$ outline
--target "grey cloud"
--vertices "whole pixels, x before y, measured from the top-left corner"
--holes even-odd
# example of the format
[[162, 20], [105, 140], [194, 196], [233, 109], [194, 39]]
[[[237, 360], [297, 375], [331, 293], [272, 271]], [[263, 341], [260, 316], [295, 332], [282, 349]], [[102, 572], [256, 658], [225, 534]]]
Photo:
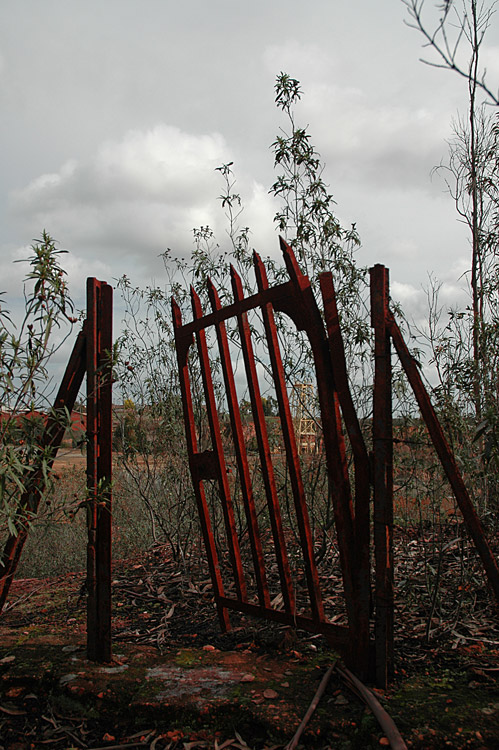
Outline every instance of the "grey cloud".
[[216, 198], [218, 186], [214, 169], [226, 158], [227, 147], [223, 138], [217, 134], [195, 136], [162, 124], [147, 131], [131, 131], [119, 142], [108, 142], [99, 149], [95, 157], [85, 161], [70, 160], [58, 172], [40, 176], [11, 196], [11, 211], [21, 225], [45, 227], [77, 253], [105, 254], [106, 258], [126, 259], [133, 264], [140, 263], [142, 269], [159, 270], [162, 263], [156, 258], [167, 246], [176, 242], [199, 222], [210, 223], [213, 211], [209, 206]]

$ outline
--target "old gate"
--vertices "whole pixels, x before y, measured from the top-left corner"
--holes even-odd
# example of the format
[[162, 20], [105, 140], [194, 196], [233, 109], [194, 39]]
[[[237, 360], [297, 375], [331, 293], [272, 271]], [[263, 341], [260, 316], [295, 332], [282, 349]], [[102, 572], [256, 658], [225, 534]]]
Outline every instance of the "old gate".
[[[321, 281], [327, 324], [326, 330], [308, 278], [301, 273], [290, 246], [280, 241], [290, 281], [270, 287], [262, 259], [254, 253], [254, 266], [258, 292], [245, 298], [241, 279], [232, 267], [231, 271], [233, 302], [223, 307], [213, 283], [207, 281], [211, 311], [204, 314], [199, 297], [191, 287], [193, 321], [183, 324], [179, 305], [172, 299], [175, 335], [190, 466], [217, 608], [222, 628], [230, 628], [228, 610], [235, 610], [324, 634], [332, 645], [338, 648], [359, 674], [367, 675], [369, 663], [370, 566], [369, 561], [369, 459], [351, 398], [331, 276], [326, 274]], [[313, 358], [325, 458], [332, 499], [347, 622], [340, 626], [325, 615], [306, 494], [274, 313], [284, 313], [307, 338]], [[278, 407], [282, 456], [272, 452], [263, 406], [254, 342], [254, 337], [265, 337], [269, 370]], [[304, 601], [297, 603], [296, 575], [292, 575], [289, 549], [290, 535], [283, 521], [283, 500], [276, 481], [276, 460], [285, 462], [298, 546], [302, 557]], [[234, 362], [227, 326], [232, 319], [231, 338], [237, 334], [255, 433], [256, 450], [249, 456], [239, 403]], [[195, 340], [210, 447], [203, 449], [194, 406], [190, 365]], [[270, 588], [269, 557], [265, 555], [260, 520], [265, 514], [269, 521], [280, 595]], [[217, 486], [226, 545], [223, 551], [214, 531], [216, 509], [211, 498], [212, 482]], [[226, 399], [226, 415], [221, 416], [212, 371], [215, 359], [219, 362]], [[341, 414], [351, 446], [354, 468], [354, 493], [351, 488]], [[255, 478], [262, 483], [266, 506], [266, 515], [256, 501]], [[247, 313], [258, 309], [260, 313], [261, 331], [252, 330]], [[242, 537], [249, 543], [251, 566], [241, 558]], [[230, 475], [233, 462], [239, 479], [237, 493]], [[244, 530], [238, 520], [240, 504], [243, 508]], [[253, 593], [248, 593], [248, 579], [253, 583]]]

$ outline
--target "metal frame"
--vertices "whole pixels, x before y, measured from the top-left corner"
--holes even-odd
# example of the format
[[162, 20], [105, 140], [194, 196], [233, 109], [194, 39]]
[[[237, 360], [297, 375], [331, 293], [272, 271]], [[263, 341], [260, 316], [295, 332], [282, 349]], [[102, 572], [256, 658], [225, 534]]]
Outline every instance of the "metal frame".
[[[212, 281], [207, 281], [211, 312], [203, 315], [199, 298], [191, 287], [193, 321], [183, 324], [179, 304], [172, 298], [173, 319], [190, 466], [219, 617], [223, 630], [230, 628], [228, 609], [236, 610], [326, 635], [330, 643], [342, 650], [350, 664], [361, 674], [367, 674], [369, 662], [369, 527], [364, 514], [369, 511], [369, 482], [360, 478], [361, 469], [368, 467], [367, 453], [357, 421], [350, 429], [356, 442], [356, 492], [357, 519], [352, 499], [341, 420], [340, 401], [353, 411], [344, 360], [335, 358], [308, 278], [301, 273], [290, 246], [281, 239], [281, 248], [291, 281], [270, 288], [262, 259], [254, 253], [254, 266], [258, 292], [249, 297], [244, 297], [241, 279], [232, 267], [233, 303], [223, 308]], [[349, 627], [335, 625], [325, 618], [304, 487], [274, 315], [275, 311], [285, 313], [308, 337], [314, 359], [327, 465], [332, 487], [334, 509]], [[297, 614], [284, 530], [263, 410], [250, 329], [247, 314], [252, 308], [261, 310], [293, 499], [308, 596], [309, 614]], [[280, 580], [283, 609], [271, 606], [251, 484], [248, 458], [242, 434], [242, 427], [226, 330], [226, 320], [236, 318], [255, 427], [258, 450]], [[215, 328], [251, 548], [257, 591], [257, 601], [249, 601], [234, 518], [234, 513], [210, 367], [205, 329], [211, 326]], [[207, 502], [204, 481], [214, 479], [218, 482], [236, 596], [225, 593]], [[200, 364], [212, 449], [200, 452], [196, 431], [188, 364], [190, 349], [195, 340]], [[334, 370], [341, 375], [341, 399], [335, 380]], [[335, 294], [325, 279], [324, 286], [331, 298]], [[336, 340], [342, 335], [337, 328], [332, 335]]]
[[[386, 687], [394, 671], [393, 450], [391, 372], [392, 341], [413, 390], [438, 455], [449, 480], [466, 525], [480, 555], [491, 586], [499, 602], [499, 569], [416, 366], [389, 307], [389, 274], [382, 264], [370, 268], [371, 324], [374, 330], [373, 446], [371, 457], [368, 453], [350, 390], [332, 275], [328, 272], [320, 275], [324, 321], [319, 310], [308, 278], [301, 273], [290, 246], [281, 238], [281, 248], [290, 280], [270, 288], [262, 261], [255, 252], [254, 263], [258, 292], [245, 298], [240, 277], [231, 269], [233, 302], [222, 308], [215, 286], [208, 280], [211, 313], [203, 314], [198, 294], [191, 288], [193, 320], [184, 325], [178, 303], [171, 299], [189, 460], [220, 621], [224, 631], [230, 627], [228, 610], [240, 611], [326, 635], [358, 673], [376, 680], [379, 687]], [[327, 621], [324, 613], [298, 453], [273, 312], [284, 312], [309, 339], [314, 361], [328, 475], [333, 496], [335, 521], [349, 627], [339, 627]], [[297, 615], [284, 532], [262, 404], [247, 312], [257, 308], [261, 311], [278, 406], [286, 458], [292, 489], [311, 614]], [[226, 320], [236, 317], [251, 404], [282, 593], [283, 610], [270, 605], [268, 587], [226, 329]], [[211, 372], [205, 329], [215, 327], [246, 518], [257, 585], [257, 602], [248, 600]], [[236, 593], [231, 597], [225, 592], [203, 482], [214, 479], [218, 481]], [[196, 433], [188, 361], [195, 340], [201, 369], [212, 448], [200, 452]], [[373, 493], [374, 592], [371, 592], [370, 538], [371, 534], [371, 485]], [[349, 439], [353, 461], [354, 490], [353, 495], [347, 468], [345, 438]], [[374, 604], [373, 642], [370, 638], [370, 613]]]
[[[223, 308], [213, 282], [207, 280], [211, 312], [204, 315], [198, 294], [191, 288], [193, 320], [183, 325], [180, 308], [172, 297], [172, 308], [189, 462], [221, 628], [230, 629], [230, 609], [324, 634], [360, 676], [374, 676], [379, 687], [385, 687], [393, 673], [394, 579], [393, 574], [393, 448], [391, 378], [391, 343], [398, 355], [482, 563], [493, 593], [499, 602], [499, 568], [425, 388], [417, 365], [389, 308], [389, 271], [380, 264], [371, 269], [371, 324], [374, 330], [373, 451], [369, 457], [350, 391], [332, 275], [324, 272], [320, 277], [324, 321], [318, 307], [308, 278], [302, 274], [289, 244], [279, 240], [290, 280], [270, 288], [262, 258], [253, 254], [258, 293], [245, 298], [241, 278], [231, 269], [233, 302]], [[65, 430], [57, 414], [72, 410], [82, 381], [87, 374], [87, 487], [88, 535], [87, 558], [87, 653], [91, 660], [110, 661], [111, 657], [112, 305], [112, 287], [93, 278], [87, 280], [87, 319], [79, 332], [40, 444], [50, 452], [49, 469], [53, 464]], [[274, 317], [275, 311], [285, 313], [309, 339], [315, 367], [325, 453], [333, 503], [348, 622], [348, 627], [335, 625], [325, 617], [299, 456]], [[261, 312], [276, 395], [303, 561], [310, 613], [298, 614], [259, 383], [248, 312], [258, 308]], [[271, 600], [230, 351], [226, 320], [236, 318], [251, 404], [260, 463], [284, 609], [278, 609]], [[206, 328], [215, 328], [256, 585], [256, 601], [249, 601], [211, 372]], [[1, 558], [0, 610], [5, 602], [28, 534], [29, 520], [36, 514], [46, 478], [37, 467], [30, 474], [29, 489], [22, 495], [15, 520], [16, 532], [8, 538]], [[218, 484], [235, 595], [225, 591], [203, 482], [215, 479]], [[191, 347], [195, 343], [201, 371], [212, 449], [201, 451], [198, 446], [188, 365]], [[370, 535], [371, 484], [373, 488], [374, 598], [371, 589]], [[354, 483], [353, 494], [347, 466], [346, 436], [351, 444]], [[370, 609], [374, 602], [374, 650], [370, 637]]]
[[[87, 652], [90, 660], [111, 661], [111, 602], [110, 597], [111, 575], [111, 529], [112, 415], [112, 286], [90, 277], [87, 281], [87, 317], [77, 338], [52, 409], [48, 417], [40, 446], [50, 452], [48, 468], [52, 467], [64, 435], [65, 427], [60, 417], [62, 410], [71, 413], [86, 373], [87, 377], [87, 515], [88, 525], [87, 582], [88, 594], [87, 617]], [[36, 468], [29, 476], [28, 490], [22, 494], [15, 518], [16, 533], [8, 537], [1, 559], [0, 592], [0, 612], [5, 604], [29, 530], [29, 522], [36, 514], [46, 481], [42, 470]]]

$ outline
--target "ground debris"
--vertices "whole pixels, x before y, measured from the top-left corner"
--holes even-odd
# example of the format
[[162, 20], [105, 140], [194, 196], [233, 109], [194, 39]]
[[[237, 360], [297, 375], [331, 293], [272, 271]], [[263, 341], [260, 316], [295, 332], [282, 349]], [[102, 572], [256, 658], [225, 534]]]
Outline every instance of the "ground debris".
[[[13, 583], [12, 595], [17, 604], [0, 617], [0, 750], [133, 747], [155, 750], [192, 750], [217, 747], [257, 750], [283, 749], [294, 735], [332, 655], [324, 639], [231, 612], [232, 631], [221, 633], [206, 572], [193, 564], [180, 570], [164, 548], [155, 548], [151, 553], [118, 565], [113, 584], [114, 663], [102, 669], [85, 661], [85, 602], [81, 595], [84, 574]], [[411, 749], [499, 747], [498, 713], [499, 628], [479, 574], [471, 587], [456, 590], [461, 552], [453, 543], [445, 550], [451, 572], [441, 576], [439, 594], [434, 609], [428, 609], [434, 579], [420, 556], [423, 543], [401, 532], [397, 538], [396, 680], [382, 700]], [[344, 696], [344, 685], [338, 676], [333, 678], [303, 737], [304, 748], [350, 747], [357, 750], [383, 746], [386, 736], [355, 696]], [[343, 623], [342, 586], [333, 566], [322, 571], [329, 619]], [[195, 679], [199, 690], [186, 702], [181, 691]], [[75, 674], [75, 678], [60, 682], [61, 677]], [[171, 704], [174, 690], [180, 702]], [[430, 588], [429, 599], [421, 594]], [[423, 544], [434, 544], [428, 536]]]

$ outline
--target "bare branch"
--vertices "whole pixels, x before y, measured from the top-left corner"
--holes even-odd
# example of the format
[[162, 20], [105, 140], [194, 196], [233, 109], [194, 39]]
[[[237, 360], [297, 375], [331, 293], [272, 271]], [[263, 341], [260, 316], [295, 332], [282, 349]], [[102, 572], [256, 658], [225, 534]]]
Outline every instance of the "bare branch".
[[[471, 0], [473, 21], [470, 20], [470, 15], [466, 7], [466, 0], [462, 0], [462, 7], [460, 11], [453, 0], [445, 0], [442, 6], [436, 6], [443, 11], [433, 31], [423, 17], [423, 13], [426, 0], [401, 0], [406, 7], [411, 20], [405, 20], [405, 24], [421, 33], [425, 40], [423, 47], [433, 49], [439, 58], [440, 62], [420, 58], [421, 62], [431, 67], [447, 70], [452, 70], [462, 77], [468, 80], [472, 79], [473, 85], [482, 90], [492, 105], [499, 106], [499, 90], [495, 93], [488, 85], [486, 81], [486, 69], [480, 72], [476, 64], [478, 52], [495, 11], [495, 1], [487, 9], [482, 1], [478, 6], [476, 0]], [[472, 56], [470, 63], [466, 66], [461, 64], [458, 59], [464, 37], [471, 48]], [[455, 40], [451, 41], [448, 31], [449, 27], [456, 30], [457, 35]], [[455, 18], [451, 19], [450, 12], [453, 11]]]

